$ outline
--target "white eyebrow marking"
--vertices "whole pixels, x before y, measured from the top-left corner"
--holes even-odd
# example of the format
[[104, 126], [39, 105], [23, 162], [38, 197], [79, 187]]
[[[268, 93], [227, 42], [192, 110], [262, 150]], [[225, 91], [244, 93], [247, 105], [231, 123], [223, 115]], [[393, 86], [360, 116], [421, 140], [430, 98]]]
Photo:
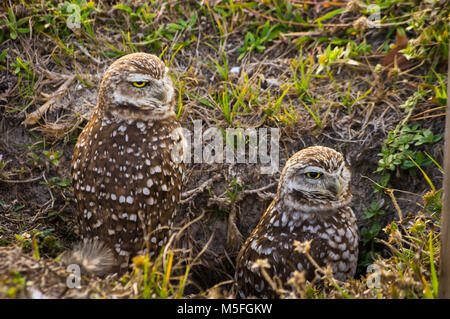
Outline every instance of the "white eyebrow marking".
[[152, 80], [153, 79], [150, 75], [140, 74], [131, 74], [127, 76], [127, 81], [132, 82], [148, 82]]
[[325, 170], [319, 167], [313, 166], [309, 166], [304, 169], [305, 174], [306, 173], [311, 172], [316, 172], [323, 173], [327, 172]]

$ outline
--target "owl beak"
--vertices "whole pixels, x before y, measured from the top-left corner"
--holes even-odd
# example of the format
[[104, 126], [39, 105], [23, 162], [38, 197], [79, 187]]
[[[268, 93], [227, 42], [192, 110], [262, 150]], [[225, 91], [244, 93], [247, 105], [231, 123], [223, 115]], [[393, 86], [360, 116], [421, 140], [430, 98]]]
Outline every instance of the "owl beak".
[[338, 197], [342, 194], [343, 188], [342, 184], [339, 177], [336, 177], [336, 178], [332, 180], [328, 187], [329, 191], [333, 193], [336, 197]]

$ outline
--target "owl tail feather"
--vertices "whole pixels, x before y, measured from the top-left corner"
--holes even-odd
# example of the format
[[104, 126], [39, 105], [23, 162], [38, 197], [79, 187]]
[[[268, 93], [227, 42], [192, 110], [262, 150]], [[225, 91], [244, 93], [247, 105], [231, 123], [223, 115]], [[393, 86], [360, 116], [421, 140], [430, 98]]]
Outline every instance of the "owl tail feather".
[[79, 266], [82, 274], [102, 276], [113, 272], [113, 269], [117, 264], [114, 254], [103, 242], [95, 239], [85, 239], [84, 241], [75, 245], [73, 249], [64, 256], [62, 260], [66, 265], [74, 264]]

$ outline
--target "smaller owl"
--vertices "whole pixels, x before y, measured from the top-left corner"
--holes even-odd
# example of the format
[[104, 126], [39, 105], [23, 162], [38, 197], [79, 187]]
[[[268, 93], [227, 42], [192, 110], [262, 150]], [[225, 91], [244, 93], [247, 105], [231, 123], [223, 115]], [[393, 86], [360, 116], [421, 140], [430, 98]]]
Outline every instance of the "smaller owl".
[[299, 151], [288, 160], [281, 174], [276, 196], [245, 243], [238, 255], [235, 278], [237, 282], [240, 297], [256, 296], [266, 298], [278, 297], [263, 276], [258, 268], [251, 267], [257, 259], [267, 259], [270, 266], [267, 270], [270, 277], [278, 277], [285, 283], [293, 275], [295, 270], [303, 271], [307, 280], [313, 280], [315, 269], [305, 255], [294, 250], [294, 240], [301, 242], [312, 240], [309, 254], [321, 267], [331, 265], [335, 279], [344, 281], [354, 276], [357, 264], [359, 234], [354, 213], [349, 205], [352, 197], [350, 186], [351, 173], [345, 164], [342, 154], [330, 148], [319, 146], [314, 146]]

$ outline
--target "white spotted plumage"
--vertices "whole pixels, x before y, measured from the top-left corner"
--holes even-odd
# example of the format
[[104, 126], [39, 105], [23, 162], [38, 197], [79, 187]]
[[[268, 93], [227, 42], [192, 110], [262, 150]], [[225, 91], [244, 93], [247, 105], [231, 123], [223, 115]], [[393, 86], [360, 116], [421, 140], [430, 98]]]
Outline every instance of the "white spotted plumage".
[[[99, 92], [98, 103], [89, 122], [83, 130], [75, 147], [72, 163], [72, 179], [79, 212], [83, 212], [87, 209], [88, 213], [77, 213], [82, 238], [98, 238], [116, 254], [118, 265], [125, 266], [129, 258], [143, 249], [145, 245], [144, 233], [152, 233], [156, 241], [149, 249], [157, 251], [170, 233], [170, 228], [177, 216], [174, 212], [181, 193], [181, 186], [184, 166], [182, 162], [175, 163], [172, 157], [172, 150], [178, 142], [173, 139], [173, 135], [183, 138], [173, 107], [173, 88], [167, 67], [156, 56], [144, 53], [134, 53], [118, 59], [108, 69], [103, 77]], [[134, 87], [132, 82], [146, 82], [143, 87]]]
[[302, 242], [312, 240], [309, 253], [320, 266], [331, 265], [334, 277], [339, 280], [345, 280], [352, 277], [356, 271], [359, 235], [355, 216], [349, 205], [351, 198], [350, 180], [351, 176], [341, 153], [327, 147], [315, 146], [299, 151], [288, 160], [282, 172], [276, 196], [245, 243], [238, 255], [235, 278], [237, 282], [240, 297], [256, 296], [263, 297], [278, 297], [267, 282], [261, 289], [261, 284], [265, 279], [258, 268], [251, 267], [256, 260], [267, 258], [270, 268], [266, 270], [271, 277], [276, 276], [286, 283], [296, 270], [303, 271], [308, 281], [315, 277], [314, 267], [304, 255], [294, 250], [294, 241]]

